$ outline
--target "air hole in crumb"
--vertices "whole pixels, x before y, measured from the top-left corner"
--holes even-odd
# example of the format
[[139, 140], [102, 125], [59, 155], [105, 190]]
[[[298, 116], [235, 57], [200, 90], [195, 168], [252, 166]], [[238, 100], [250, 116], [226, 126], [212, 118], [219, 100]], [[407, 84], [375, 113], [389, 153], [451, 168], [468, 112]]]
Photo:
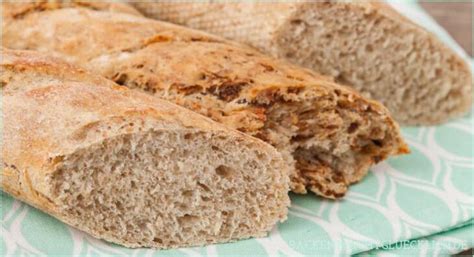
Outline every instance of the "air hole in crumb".
[[373, 50], [373, 46], [369, 44], [370, 45], [366, 45], [365, 50], [369, 52], [372, 52]]
[[376, 163], [380, 162], [383, 158], [382, 156], [374, 156], [373, 159], [374, 162]]
[[193, 135], [189, 133], [188, 133], [184, 135], [184, 139], [189, 140], [193, 138]]
[[185, 190], [187, 191], [183, 191], [182, 194], [183, 196], [187, 197], [191, 197], [193, 195], [193, 191], [191, 190]]
[[249, 229], [250, 228], [247, 224], [241, 223], [239, 223], [238, 227], [240, 228]]
[[179, 209], [184, 210], [188, 209], [189, 207], [189, 205], [185, 203], [181, 203], [183, 204], [179, 204]]
[[207, 192], [211, 191], [207, 185], [203, 184], [198, 182], [198, 184], [197, 182], [198, 186], [200, 186], [203, 190]]
[[199, 220], [199, 218], [198, 217], [193, 215], [185, 214], [184, 216], [180, 217], [178, 217], [178, 221], [180, 224], [181, 225], [190, 225], [195, 222]]
[[347, 130], [348, 133], [352, 133], [356, 131], [358, 129], [359, 125], [357, 122], [352, 122], [354, 123], [351, 123]]
[[381, 140], [372, 140], [373, 144], [374, 144], [379, 147], [382, 147], [383, 145], [383, 141]]
[[128, 79], [128, 78], [127, 74], [119, 73], [115, 74], [112, 78], [112, 80], [116, 82], [116, 83], [120, 85], [125, 86]]
[[256, 152], [256, 155], [259, 160], [266, 160], [267, 159], [265, 154], [260, 152]]
[[224, 194], [228, 196], [231, 195], [232, 195], [236, 192], [235, 191], [233, 188], [228, 188], [230, 189], [226, 189]]
[[213, 145], [212, 147], [211, 145], [212, 150], [216, 151], [220, 151], [222, 150], [218, 147]]
[[143, 222], [140, 222], [138, 225], [138, 227], [142, 230], [146, 230], [147, 228], [147, 223]]
[[303, 23], [304, 22], [300, 19], [293, 19], [295, 20], [291, 20], [291, 24], [295, 25], [299, 25]]
[[161, 244], [163, 243], [162, 239], [158, 238], [154, 238], [153, 241], [153, 242]]
[[233, 172], [232, 169], [223, 165], [221, 165], [216, 168], [216, 174], [222, 177], [227, 178], [231, 177]]
[[286, 58], [293, 58], [294, 57], [294, 53], [292, 52], [287, 52], [285, 55]]

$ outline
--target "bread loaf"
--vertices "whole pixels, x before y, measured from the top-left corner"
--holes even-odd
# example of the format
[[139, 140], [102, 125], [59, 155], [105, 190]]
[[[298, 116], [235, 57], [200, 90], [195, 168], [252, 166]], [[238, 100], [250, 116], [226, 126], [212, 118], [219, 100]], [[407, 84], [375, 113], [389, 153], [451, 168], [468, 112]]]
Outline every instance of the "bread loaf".
[[280, 154], [271, 146], [257, 139], [227, 128], [205, 117], [163, 100], [119, 86], [104, 78], [94, 76], [62, 61], [29, 52], [2, 50], [0, 78], [3, 98], [2, 119], [3, 123], [2, 154], [2, 189], [9, 194], [44, 211], [73, 226], [102, 239], [129, 247], [171, 248], [232, 241], [243, 238], [263, 236], [279, 221], [285, 219], [289, 203], [287, 170]]
[[151, 17], [203, 30], [241, 42], [249, 44], [275, 57], [283, 58], [326, 75], [334, 76], [339, 83], [352, 86], [364, 95], [379, 101], [389, 109], [396, 120], [403, 124], [414, 125], [425, 125], [436, 124], [461, 115], [469, 110], [472, 103], [472, 76], [466, 63], [456, 54], [431, 34], [399, 14], [388, 5], [380, 1], [322, 1], [309, 3], [301, 1], [279, 3], [271, 2], [242, 2], [230, 1], [217, 3], [208, 0], [191, 3], [164, 1], [137, 1], [133, 3], [142, 12]]
[[364, 98], [351, 89], [338, 85], [328, 78], [320, 76], [310, 71], [263, 55], [256, 51], [201, 32], [137, 16], [80, 8], [67, 8], [35, 12], [16, 20], [8, 7], [4, 5], [4, 20], [2, 26], [3, 45], [17, 49], [35, 49], [63, 57], [109, 78], [121, 85], [166, 99], [205, 115], [228, 126], [264, 140], [276, 147], [291, 166], [291, 187], [294, 192], [305, 193], [309, 190], [325, 197], [338, 198], [343, 196], [349, 185], [360, 180], [367, 172], [370, 166], [393, 155], [407, 152], [407, 148], [400, 135], [398, 126], [392, 119], [389, 113], [381, 104]]

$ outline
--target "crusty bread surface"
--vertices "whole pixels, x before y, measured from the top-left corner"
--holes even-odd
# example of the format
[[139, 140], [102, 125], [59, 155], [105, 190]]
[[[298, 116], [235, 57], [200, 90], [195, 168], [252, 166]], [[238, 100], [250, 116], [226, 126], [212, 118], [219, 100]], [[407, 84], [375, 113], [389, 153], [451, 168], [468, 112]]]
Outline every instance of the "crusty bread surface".
[[98, 238], [129, 247], [171, 248], [233, 241], [244, 238], [264, 236], [277, 222], [285, 219], [289, 202], [288, 194], [289, 182], [286, 165], [277, 151], [267, 143], [224, 126], [196, 113], [166, 101], [117, 85], [111, 81], [91, 74], [63, 61], [32, 52], [1, 49], [2, 119], [3, 123], [2, 154], [2, 189], [9, 194], [46, 212], [69, 224]]
[[284, 58], [292, 62], [329, 76], [335, 77], [337, 82], [354, 87], [365, 96], [378, 100], [387, 107], [398, 122], [409, 125], [428, 125], [437, 124], [462, 115], [469, 111], [472, 103], [472, 74], [466, 62], [452, 50], [446, 46], [432, 34], [409, 20], [381, 1], [322, 1], [310, 3], [306, 1], [266, 2], [246, 2], [226, 1], [217, 3], [209, 0], [191, 3], [163, 1], [138, 1], [133, 4], [147, 16], [205, 31], [253, 46], [275, 57]]
[[[133, 15], [93, 10], [83, 7], [35, 11], [19, 19], [9, 18], [2, 22], [3, 45], [15, 49], [33, 49], [50, 53], [67, 59], [113, 80], [121, 85], [166, 99], [207, 116], [232, 128], [239, 130], [268, 142], [278, 149], [290, 166], [291, 187], [294, 192], [305, 193], [309, 190], [327, 198], [338, 198], [344, 195], [349, 185], [363, 178], [370, 166], [391, 156], [408, 152], [397, 125], [383, 105], [358, 95], [355, 91], [337, 84], [330, 79], [282, 61], [268, 57], [252, 49], [197, 31]], [[12, 17], [12, 10], [4, 6], [5, 17]]]

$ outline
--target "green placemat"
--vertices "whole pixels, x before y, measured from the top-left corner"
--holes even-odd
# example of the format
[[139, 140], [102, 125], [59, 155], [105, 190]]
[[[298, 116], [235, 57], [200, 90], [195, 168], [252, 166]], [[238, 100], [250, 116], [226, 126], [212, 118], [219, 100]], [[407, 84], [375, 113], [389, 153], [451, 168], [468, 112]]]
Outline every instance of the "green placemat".
[[[403, 133], [413, 151], [410, 155], [394, 158], [375, 167], [362, 182], [352, 187], [350, 192], [344, 200], [335, 202], [321, 199], [311, 195], [291, 195], [292, 203], [287, 221], [276, 228], [265, 238], [246, 240], [234, 243], [165, 251], [156, 251], [148, 249], [128, 249], [98, 240], [65, 225], [53, 218], [2, 193], [1, 209], [2, 213], [1, 256], [71, 256], [76, 255], [153, 256], [291, 256], [320, 255], [324, 256], [343, 255], [397, 255], [435, 256], [458, 252], [474, 246], [472, 224], [474, 208], [473, 185], [473, 131], [474, 119], [472, 112], [468, 116], [437, 127], [404, 128]], [[458, 51], [459, 47], [424, 13], [411, 1], [398, 1], [396, 8], [436, 33]]]

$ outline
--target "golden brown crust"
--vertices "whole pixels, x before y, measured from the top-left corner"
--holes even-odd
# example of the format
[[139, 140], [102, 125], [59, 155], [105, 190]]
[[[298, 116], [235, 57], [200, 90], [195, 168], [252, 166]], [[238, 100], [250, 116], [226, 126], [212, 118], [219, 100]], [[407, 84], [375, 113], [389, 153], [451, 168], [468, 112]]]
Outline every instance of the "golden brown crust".
[[137, 10], [130, 6], [126, 4], [106, 2], [98, 2], [75, 0], [71, 1], [49, 0], [38, 0], [33, 2], [19, 3], [12, 1], [6, 1], [3, 3], [2, 18], [7, 20], [14, 19], [21, 19], [28, 15], [33, 13], [64, 8], [79, 7], [89, 8], [89, 9], [105, 11], [125, 13], [138, 16], [143, 16]]
[[[306, 187], [319, 194], [333, 198], [341, 197], [349, 184], [355, 182], [363, 176], [369, 166], [390, 156], [406, 152], [406, 146], [401, 138], [398, 126], [391, 118], [387, 110], [377, 102], [365, 99], [351, 89], [337, 85], [330, 79], [290, 64], [267, 57], [255, 51], [204, 33], [148, 19], [127, 15], [93, 11], [82, 8], [68, 8], [45, 13], [38, 13], [3, 26], [4, 46], [20, 49], [32, 49], [44, 50], [65, 58], [96, 71], [121, 85], [142, 90], [169, 100], [205, 115], [228, 126], [258, 137], [271, 143], [283, 152], [289, 145], [279, 145], [270, 133], [269, 113], [273, 106], [280, 104], [311, 103], [322, 112], [328, 110], [332, 112], [337, 108], [352, 110], [362, 116], [361, 123], [370, 124], [373, 117], [386, 128], [386, 144], [381, 152], [353, 148], [359, 152], [368, 151], [362, 163], [353, 170], [354, 178], [348, 178], [342, 185], [340, 180], [331, 174], [321, 175], [328, 169], [319, 167], [311, 172], [301, 172], [295, 169], [293, 177], [293, 190], [302, 193], [306, 192]], [[315, 133], [321, 141], [330, 141], [334, 131], [343, 131], [346, 124], [333, 125], [333, 116], [320, 116], [320, 129]], [[21, 33], [20, 27], [28, 27], [29, 33]], [[70, 31], [87, 31], [87, 33], [76, 33], [70, 37]], [[309, 125], [296, 121], [295, 125], [302, 127]], [[108, 35], [114, 35], [114, 40], [110, 39]], [[326, 183], [328, 177], [333, 180]]]
[[[181, 30], [180, 26], [168, 23], [150, 23], [150, 20], [134, 15], [122, 15], [111, 12], [99, 12], [84, 6], [72, 6], [65, 5], [57, 8], [34, 11], [21, 19], [2, 19], [3, 39], [2, 45], [15, 49], [34, 49], [40, 47], [53, 50], [52, 54], [59, 53], [68, 54], [66, 60], [81, 63], [87, 62], [91, 59], [100, 57], [102, 55], [119, 52], [133, 52], [152, 44], [173, 41], [190, 41], [225, 42], [229, 44], [239, 45], [196, 30]], [[15, 12], [9, 8], [18, 9], [24, 4], [8, 4], [2, 3], [2, 10], [5, 16]], [[101, 26], [94, 26], [97, 21], [101, 22]], [[22, 26], [21, 33], [16, 32]], [[67, 23], [63, 20], [68, 16]], [[46, 15], [49, 19], [43, 19]], [[141, 27], [145, 29], [135, 29]]]

